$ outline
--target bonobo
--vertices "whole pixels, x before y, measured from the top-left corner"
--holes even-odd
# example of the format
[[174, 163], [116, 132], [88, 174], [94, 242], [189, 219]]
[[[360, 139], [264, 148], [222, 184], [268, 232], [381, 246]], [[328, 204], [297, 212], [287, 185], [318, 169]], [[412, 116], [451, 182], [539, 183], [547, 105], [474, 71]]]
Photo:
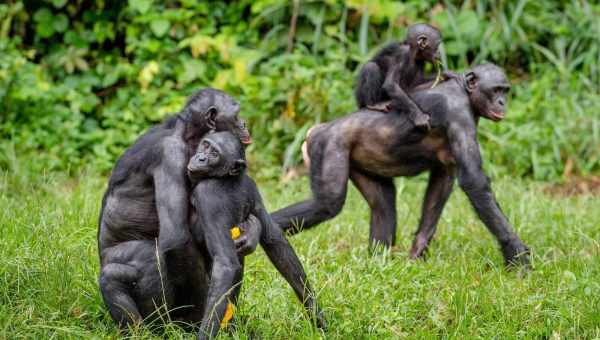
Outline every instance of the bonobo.
[[[114, 320], [123, 328], [138, 322], [155, 311], [155, 306], [163, 303], [168, 307], [186, 305], [196, 297], [187, 297], [202, 289], [202, 273], [189, 273], [191, 278], [187, 278], [182, 268], [189, 268], [189, 264], [198, 262], [198, 258], [192, 257], [188, 246], [192, 240], [188, 218], [189, 214], [191, 187], [186, 175], [187, 163], [204, 134], [213, 130], [230, 131], [244, 143], [250, 143], [250, 136], [243, 121], [238, 116], [239, 104], [224, 92], [213, 89], [202, 89], [191, 96], [181, 112], [146, 132], [121, 156], [112, 172], [106, 193], [103, 198], [99, 222], [98, 241], [101, 269], [99, 284], [103, 298]], [[252, 244], [253, 234], [259, 232], [256, 219], [250, 219], [247, 227], [248, 231], [237, 242], [241, 253], [256, 246]], [[157, 258], [161, 267], [161, 280], [148, 273], [155, 273]], [[178, 313], [188, 312], [183, 309], [178, 309]], [[203, 300], [199, 296], [196, 305]], [[199, 270], [197, 264], [193, 270]]]
[[316, 126], [307, 138], [310, 163], [310, 175], [313, 198], [276, 211], [272, 215], [275, 222], [282, 228], [292, 233], [312, 227], [337, 215], [342, 209], [346, 195], [348, 177], [352, 180], [371, 208], [370, 244], [394, 245], [396, 230], [396, 193], [393, 176], [413, 176], [429, 170], [429, 181], [425, 194], [419, 226], [410, 253], [411, 258], [422, 257], [433, 236], [443, 208], [452, 190], [455, 177], [466, 194], [479, 217], [498, 241], [507, 264], [518, 263], [527, 264], [529, 260], [529, 250], [514, 231], [497, 204], [488, 179], [482, 169], [482, 163], [477, 137], [477, 127], [480, 116], [497, 122], [504, 117], [507, 91], [510, 87], [503, 70], [493, 64], [484, 64], [473, 68], [460, 77], [454, 77], [433, 87], [410, 94], [421, 107], [431, 113], [432, 130], [426, 133], [414, 128], [406, 116], [384, 114], [365, 109], [334, 121]]
[[315, 317], [318, 325], [323, 328], [324, 321], [315, 298], [315, 294], [307, 280], [304, 270], [293, 249], [284, 236], [281, 230], [274, 225], [262, 202], [261, 196], [254, 181], [245, 172], [246, 164], [244, 150], [238, 139], [229, 132], [218, 132], [206, 136], [200, 143], [196, 154], [190, 159], [187, 169], [192, 183], [199, 182], [193, 190], [191, 201], [196, 210], [196, 214], [191, 230], [194, 238], [201, 248], [207, 250], [207, 267], [211, 268], [210, 282], [203, 314], [200, 335], [212, 337], [216, 335], [229, 303], [236, 301], [239, 293], [243, 271], [243, 257], [237, 255], [230, 229], [249, 218], [250, 213], [257, 217], [263, 228], [260, 237], [260, 243], [270, 260], [289, 283], [311, 316]]
[[[383, 48], [368, 62], [362, 67], [359, 73], [355, 90], [355, 98], [360, 109], [367, 108], [385, 111], [393, 110], [397, 112], [408, 114], [409, 119], [419, 128], [429, 128], [429, 117], [410, 97], [407, 92], [419, 85], [428, 81], [425, 75], [425, 62], [434, 62], [439, 58], [438, 47], [441, 41], [441, 33], [435, 28], [426, 24], [417, 24], [409, 27], [405, 41], [391, 43]], [[377, 105], [391, 99], [391, 103], [384, 105]]]

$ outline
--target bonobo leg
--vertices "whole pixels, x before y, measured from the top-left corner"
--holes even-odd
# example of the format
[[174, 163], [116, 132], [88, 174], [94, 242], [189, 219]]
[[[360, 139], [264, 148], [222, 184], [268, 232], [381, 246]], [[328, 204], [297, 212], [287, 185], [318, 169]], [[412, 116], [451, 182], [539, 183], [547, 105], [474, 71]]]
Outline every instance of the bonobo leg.
[[383, 93], [382, 86], [384, 81], [384, 77], [380, 68], [375, 62], [367, 62], [361, 69], [357, 79], [355, 94], [358, 107], [362, 108], [375, 105], [383, 100]]
[[366, 200], [371, 210], [370, 227], [369, 244], [372, 250], [378, 244], [388, 247], [395, 245], [395, 240], [397, 224], [396, 217], [396, 194], [395, 185], [392, 178], [388, 178], [376, 177], [367, 175], [355, 170], [351, 170], [350, 174], [350, 178]]
[[428, 246], [436, 230], [436, 227], [444, 207], [452, 191], [454, 182], [454, 177], [451, 169], [441, 167], [431, 169], [428, 183], [422, 207], [422, 211], [418, 229], [417, 229], [410, 253], [410, 257], [414, 259], [422, 257]]
[[313, 198], [297, 203], [274, 212], [271, 216], [280, 228], [292, 234], [308, 229], [339, 214], [344, 204], [347, 192], [349, 161], [349, 154], [346, 148], [331, 141], [313, 138], [308, 145], [308, 152], [310, 159], [310, 169], [311, 187]]
[[[129, 241], [103, 250], [102, 259], [102, 267], [99, 280], [100, 289], [104, 301], [107, 306], [114, 321], [123, 329], [139, 323], [149, 316], [153, 318], [161, 317], [173, 303], [174, 296], [172, 286], [166, 278], [163, 259], [157, 259], [155, 241]], [[157, 306], [165, 309], [156, 313]]]

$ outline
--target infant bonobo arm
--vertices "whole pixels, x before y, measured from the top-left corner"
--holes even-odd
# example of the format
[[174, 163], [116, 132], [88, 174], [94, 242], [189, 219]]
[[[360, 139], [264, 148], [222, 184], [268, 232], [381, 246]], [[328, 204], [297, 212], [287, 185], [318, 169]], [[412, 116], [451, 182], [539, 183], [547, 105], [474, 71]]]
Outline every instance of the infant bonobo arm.
[[235, 247], [237, 252], [239, 256], [246, 256], [254, 252], [259, 242], [262, 231], [262, 226], [258, 218], [251, 214], [246, 221], [242, 222], [239, 226], [242, 232], [240, 236], [234, 240]]
[[223, 208], [223, 202], [227, 202], [227, 198], [214, 195], [208, 200], [205, 195], [198, 195], [194, 194], [195, 206], [200, 208], [198, 212], [198, 218], [193, 228], [202, 232], [204, 236], [206, 247], [212, 262], [211, 278], [198, 339], [213, 338], [219, 330], [221, 321], [224, 317], [227, 305], [232, 296], [236, 284], [235, 277], [241, 277], [242, 266], [239, 261], [231, 235], [230, 230], [234, 222], [233, 217], [228, 214], [227, 208]]
[[319, 328], [326, 329], [326, 322], [324, 316], [316, 300], [316, 295], [307, 279], [306, 274], [302, 265], [295, 252], [283, 234], [282, 230], [274, 224], [273, 220], [264, 207], [257, 189], [256, 190], [256, 201], [254, 214], [258, 217], [263, 227], [263, 232], [260, 242], [262, 247], [272, 263], [290, 285], [303, 304], [309, 315]]
[[501, 246], [506, 264], [512, 264], [516, 263], [527, 264], [529, 250], [522, 242], [514, 231], [501, 210], [491, 189], [488, 177], [483, 173], [480, 151], [476, 138], [476, 128], [473, 121], [453, 122], [449, 124], [447, 131], [452, 153], [456, 161], [456, 168], [459, 185], [465, 192], [479, 217], [490, 231], [494, 235]]
[[165, 143], [161, 162], [153, 171], [154, 184], [155, 188], [155, 197], [159, 220], [159, 231], [158, 246], [160, 251], [164, 254], [170, 250], [183, 249], [185, 244], [190, 239], [190, 235], [188, 221], [188, 208], [189, 202], [187, 184], [184, 171], [186, 163], [184, 148], [178, 146], [174, 143], [169, 144]]
[[423, 113], [419, 107], [406, 92], [400, 85], [400, 81], [402, 74], [402, 70], [405, 66], [403, 62], [394, 63], [391, 68], [388, 72], [386, 76], [385, 80], [383, 84], [383, 88], [391, 99], [398, 102], [403, 107], [407, 109], [410, 113], [421, 114]]

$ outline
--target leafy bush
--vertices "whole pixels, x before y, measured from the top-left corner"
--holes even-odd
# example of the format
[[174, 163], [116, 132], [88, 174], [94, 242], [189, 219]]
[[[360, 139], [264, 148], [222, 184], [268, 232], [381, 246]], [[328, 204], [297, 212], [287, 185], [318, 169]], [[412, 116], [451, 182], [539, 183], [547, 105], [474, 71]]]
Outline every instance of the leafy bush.
[[[227, 90], [242, 103], [242, 115], [249, 119], [255, 141], [249, 155], [267, 177], [279, 174], [278, 166], [292, 166], [300, 160], [298, 149], [308, 126], [343, 115], [355, 109], [352, 90], [357, 67], [385, 42], [402, 37], [408, 24], [422, 20], [439, 26], [444, 34], [446, 64], [454, 69], [463, 69], [472, 63], [491, 61], [506, 67], [515, 86], [508, 120], [499, 124], [483, 123], [481, 139], [493, 171], [544, 179], [558, 178], [564, 173], [586, 173], [599, 171], [599, 138], [600, 38], [600, 5], [581, 1], [532, 2], [528, 1], [497, 2], [493, 1], [444, 2], [426, 1], [357, 0], [295, 1], [166, 1], [140, 0], [95, 2], [55, 0], [49, 1], [11, 1], [0, 5], [0, 120], [1, 150], [16, 150], [19, 155], [36, 158], [39, 169], [76, 171], [88, 163], [103, 171], [109, 170], [117, 156], [143, 131], [180, 107], [193, 90], [207, 85]], [[9, 168], [8, 152], [0, 152], [0, 166]], [[297, 14], [294, 34], [290, 36], [290, 18]]]

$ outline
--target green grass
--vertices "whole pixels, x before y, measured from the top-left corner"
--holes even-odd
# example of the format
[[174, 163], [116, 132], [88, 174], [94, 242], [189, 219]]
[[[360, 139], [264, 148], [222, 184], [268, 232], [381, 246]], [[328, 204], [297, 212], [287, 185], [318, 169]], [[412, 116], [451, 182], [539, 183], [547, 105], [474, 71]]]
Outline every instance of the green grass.
[[[290, 239], [303, 262], [329, 320], [329, 330], [324, 334], [310, 326], [291, 290], [270, 264], [261, 250], [248, 259], [241, 303], [237, 311], [238, 325], [232, 334], [222, 334], [222, 338], [352, 338], [522, 338], [587, 339], [600, 338], [600, 197], [555, 198], [544, 195], [541, 184], [505, 179], [495, 180], [494, 186], [503, 209], [533, 252], [534, 271], [527, 273], [505, 271], [496, 243], [475, 216], [462, 193], [455, 192], [445, 210], [427, 260], [415, 262], [408, 260], [407, 253], [417, 221], [425, 178], [398, 180], [398, 246], [388, 253], [371, 256], [367, 253], [368, 208], [355, 189], [351, 189], [343, 213], [332, 221]], [[0, 179], [0, 338], [114, 338], [119, 335], [102, 303], [97, 286], [98, 262], [96, 244], [97, 215], [106, 178], [86, 173], [77, 180], [66, 179], [59, 175], [40, 175], [23, 170], [12, 174], [4, 173]], [[306, 179], [284, 185], [274, 182], [262, 183], [261, 189], [270, 210], [281, 207], [306, 197], [308, 193]], [[190, 338], [194, 335], [176, 327], [168, 327], [165, 334], [171, 338]], [[143, 327], [131, 333], [135, 337], [161, 337]]]

